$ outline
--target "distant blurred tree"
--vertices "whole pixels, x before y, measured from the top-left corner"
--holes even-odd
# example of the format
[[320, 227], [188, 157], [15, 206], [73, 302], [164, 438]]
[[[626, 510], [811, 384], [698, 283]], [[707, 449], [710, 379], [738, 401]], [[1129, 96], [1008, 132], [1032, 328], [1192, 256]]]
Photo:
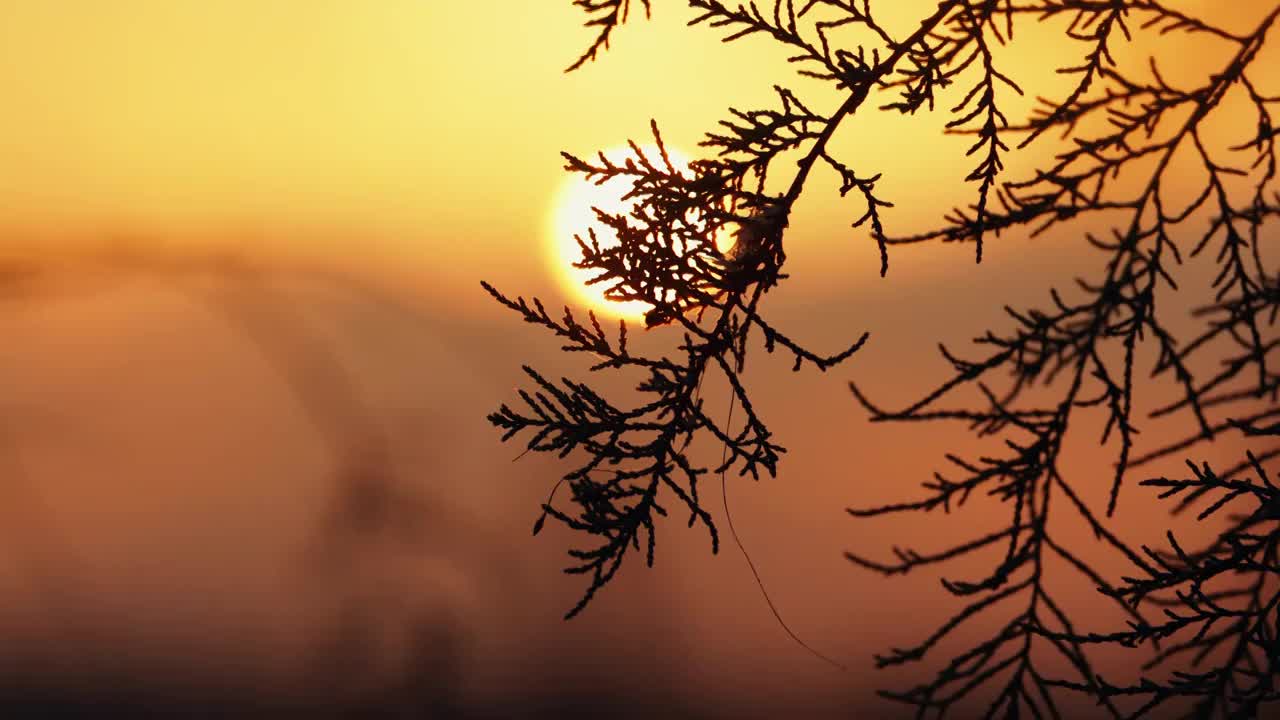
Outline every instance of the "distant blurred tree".
[[[590, 584], [570, 618], [613, 578], [630, 547], [654, 560], [656, 518], [674, 501], [719, 544], [716, 524], [699, 495], [699, 479], [710, 473], [774, 474], [780, 452], [741, 379], [754, 331], [764, 347], [825, 370], [852, 356], [868, 337], [829, 357], [803, 348], [761, 314], [765, 294], [783, 279], [787, 222], [813, 171], [832, 172], [859, 203], [857, 221], [878, 244], [883, 276], [892, 245], [935, 241], [971, 243], [980, 262], [986, 241], [1007, 231], [1040, 233], [1088, 218], [1111, 225], [1108, 238], [1080, 231], [1101, 254], [1100, 271], [1067, 290], [1050, 289], [1047, 308], [1007, 309], [1009, 328], [989, 331], [975, 341], [983, 353], [968, 360], [941, 348], [954, 372], [907, 409], [882, 410], [855, 384], [853, 394], [876, 422], [961, 421], [978, 437], [1003, 439], [1003, 453], [970, 459], [948, 453], [956, 475], [935, 474], [920, 499], [851, 512], [855, 517], [960, 509], [974, 493], [993, 497], [1008, 509], [1004, 522], [970, 541], [929, 553], [897, 548], [892, 563], [849, 553], [850, 561], [888, 576], [1001, 548], [991, 571], [977, 580], [943, 580], [944, 589], [966, 604], [918, 645], [876, 657], [880, 668], [933, 659], [954, 629], [977, 616], [1005, 616], [987, 638], [937, 662], [933, 680], [882, 695], [917, 707], [919, 717], [940, 716], [958, 706], [985, 707], [985, 717], [1060, 716], [1064, 693], [1087, 693], [1113, 717], [1140, 717], [1189, 697], [1188, 717], [1254, 717], [1280, 697], [1280, 602], [1277, 553], [1280, 500], [1264, 466], [1280, 454], [1274, 441], [1221, 474], [1193, 463], [1194, 479], [1144, 481], [1188, 502], [1214, 497], [1202, 519], [1235, 502], [1258, 505], [1203, 551], [1131, 549], [1110, 527], [1121, 489], [1134, 467], [1197, 447], [1239, 429], [1266, 442], [1276, 434], [1280, 276], [1263, 256], [1264, 223], [1278, 214], [1275, 67], [1258, 60], [1280, 13], [1258, 2], [1257, 25], [1241, 33], [1150, 0], [944, 0], [925, 10], [909, 35], [898, 37], [879, 21], [869, 0], [780, 0], [759, 4], [688, 0], [698, 23], [720, 29], [728, 42], [759, 34], [785, 46], [798, 73], [833, 85], [845, 99], [832, 111], [815, 111], [793, 90], [777, 86], [773, 107], [735, 111], [702, 143], [712, 154], [681, 174], [668, 159], [657, 126], [652, 129], [659, 150], [645, 155], [636, 144], [626, 161], [565, 155], [567, 170], [597, 181], [626, 178], [636, 205], [628, 215], [599, 214], [618, 242], [602, 243], [591, 230], [581, 237], [582, 262], [611, 299], [648, 303], [647, 327], [680, 332], [668, 355], [632, 354], [625, 324], [612, 334], [593, 315], [551, 314], [538, 300], [512, 299], [483, 284], [498, 301], [563, 339], [565, 350], [599, 358], [593, 370], [638, 370], [642, 402], [618, 405], [579, 381], [553, 381], [526, 366], [532, 384], [519, 409], [504, 405], [489, 418], [509, 439], [521, 434], [528, 449], [576, 459], [564, 478], [572, 510], [548, 498], [534, 531], [550, 516], [597, 543], [569, 553]], [[974, 202], [947, 214], [933, 231], [895, 236], [884, 227], [876, 175], [832, 155], [828, 141], [858, 110], [909, 114], [946, 107], [948, 132], [972, 136]], [[1000, 108], [1023, 89], [997, 49], [1014, 43], [1015, 28], [1030, 22], [1057, 22], [1082, 49], [1080, 60], [1058, 71], [1075, 79], [1061, 100], [1045, 99], [1024, 122], [1011, 122]], [[1226, 47], [1226, 59], [1189, 90], [1166, 82], [1155, 60], [1135, 66], [1117, 61], [1114, 50], [1141, 37], [1159, 47], [1188, 34]], [[1116, 448], [1105, 511], [1092, 507], [1062, 467], [1064, 441], [1091, 411], [1105, 416], [1102, 444]], [[1076, 571], [1133, 618], [1130, 630], [1114, 634], [1078, 628], [1045, 583], [1045, 562]], [[1168, 678], [1117, 686], [1097, 676], [1088, 648], [1095, 644], [1131, 645], [1168, 639], [1156, 660], [1189, 659]], [[1151, 417], [1188, 417], [1195, 431], [1173, 444], [1138, 448], [1134, 399], [1166, 377], [1178, 389]], [[1051, 514], [1077, 517], [1145, 578], [1113, 582], [1062, 540]], [[1216, 263], [1212, 288], [1190, 321], [1164, 310], [1185, 257]], [[570, 70], [593, 60], [634, 10], [628, 0], [573, 0], [599, 34]], [[707, 374], [722, 374], [742, 415], [741, 428], [715, 421], [704, 411], [699, 390]], [[1062, 148], [1025, 177], [1007, 177], [1005, 159], [1047, 136], [1061, 136]], [[702, 467], [688, 452], [694, 436], [712, 437], [727, 451], [719, 467]], [[1175, 171], [1202, 189], [1181, 201], [1171, 190]], [[1134, 377], [1136, 360], [1145, 350], [1157, 357], [1146, 382]], [[738, 244], [723, 254], [713, 241], [721, 231], [733, 232]], [[1143, 619], [1147, 606], [1164, 614], [1160, 625]], [[1215, 146], [1223, 127], [1233, 140]]]

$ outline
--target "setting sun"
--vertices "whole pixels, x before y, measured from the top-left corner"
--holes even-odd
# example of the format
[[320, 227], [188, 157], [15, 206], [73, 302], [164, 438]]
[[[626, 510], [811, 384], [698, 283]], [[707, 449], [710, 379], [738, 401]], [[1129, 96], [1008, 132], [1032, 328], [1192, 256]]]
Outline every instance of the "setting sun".
[[[583, 259], [577, 237], [586, 237], [593, 230], [602, 248], [617, 246], [617, 237], [613, 230], [598, 219], [596, 209], [609, 214], [627, 214], [635, 207], [635, 199], [624, 199], [631, 186], [625, 177], [617, 177], [599, 184], [575, 172], [563, 180], [555, 196], [549, 232], [548, 257], [551, 268], [560, 283], [576, 301], [599, 313], [640, 322], [650, 307], [646, 302], [611, 300], [604, 295], [609, 283], [588, 284], [596, 272], [574, 266]], [[690, 159], [686, 152], [667, 146], [667, 155], [673, 167], [683, 175], [691, 175]], [[622, 145], [603, 151], [610, 161], [621, 163], [633, 152], [629, 146]], [[726, 252], [734, 245], [734, 238], [727, 229], [722, 229], [714, 238], [719, 252]], [[657, 162], [661, 152], [657, 146], [650, 144], [640, 147], [645, 156]]]
[[[605, 298], [606, 283], [588, 284], [595, 272], [573, 266], [583, 258], [577, 237], [584, 237], [593, 230], [603, 248], [617, 245], [616, 233], [598, 220], [596, 209], [609, 214], [629, 213], [635, 204], [634, 200], [624, 198], [631, 186], [625, 178], [614, 178], [598, 184], [575, 172], [565, 178], [555, 196], [548, 248], [549, 261], [561, 284], [577, 302], [583, 303], [596, 312], [631, 320], [641, 320], [650, 306], [640, 301], [621, 302]], [[690, 160], [686, 154], [673, 148], [667, 148], [667, 154], [673, 166], [682, 173], [688, 173]], [[622, 162], [632, 151], [625, 145], [612, 148], [603, 152], [611, 161]], [[657, 158], [660, 152], [656, 146], [646, 145], [641, 148], [647, 157]]]

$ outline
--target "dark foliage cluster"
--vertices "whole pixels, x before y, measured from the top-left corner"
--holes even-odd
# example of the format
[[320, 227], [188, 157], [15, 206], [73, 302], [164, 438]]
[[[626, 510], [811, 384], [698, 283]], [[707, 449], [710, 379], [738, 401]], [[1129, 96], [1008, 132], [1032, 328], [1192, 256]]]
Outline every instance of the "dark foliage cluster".
[[[613, 402], [583, 383], [565, 379], [555, 382], [526, 366], [534, 387], [520, 393], [523, 407], [503, 406], [489, 417], [508, 439], [527, 431], [527, 449], [586, 458], [562, 479], [576, 510], [562, 511], [549, 497], [533, 529], [539, 532], [548, 516], [597, 539], [595, 546], [570, 551], [576, 562], [567, 572], [589, 575], [588, 590], [567, 615], [580, 613], [598, 589], [614, 577], [628, 550], [643, 547], [647, 563], [654, 562], [656, 517], [668, 514], [659, 497], [669, 492], [688, 514], [688, 525], [703, 524], [709, 533], [713, 550], [719, 550], [718, 530], [700, 495], [699, 482], [708, 472], [773, 475], [782, 452], [754, 407], [741, 379], [751, 337], [758, 336], [767, 350], [789, 352], [798, 371], [806, 362], [824, 370], [853, 355], [866, 339], [865, 335], [838, 354], [822, 356], [803, 347], [763, 318], [758, 309], [764, 294], [782, 278], [781, 237], [790, 203], [764, 194], [760, 186], [772, 149], [749, 145], [740, 157], [694, 164], [696, 176], [683, 175], [672, 163], [654, 126], [658, 157], [649, 157], [633, 143], [633, 157], [617, 164], [602, 154], [593, 162], [566, 155], [569, 169], [601, 182], [623, 177], [632, 183], [637, 206], [629, 215], [600, 213], [600, 221], [618, 235], [618, 244], [601, 243], [593, 230], [579, 240], [584, 257], [579, 266], [599, 271], [593, 281], [607, 284], [606, 297], [649, 304], [645, 325], [681, 331], [678, 355], [655, 357], [631, 352], [625, 320], [612, 333], [589, 311], [584, 319], [566, 308], [562, 316], [552, 315], [539, 300], [510, 299], [488, 284], [483, 287], [500, 302], [563, 340], [565, 351], [587, 353], [598, 359], [592, 370], [635, 370], [644, 377], [636, 388], [642, 399], [627, 406]], [[724, 376], [746, 421], [735, 431], [705, 411], [699, 391], [708, 373]], [[706, 433], [728, 448], [721, 465], [713, 469], [700, 465], [689, 449], [695, 434]], [[716, 239], [728, 225], [736, 229], [736, 245], [722, 253]], [[787, 92], [779, 92], [785, 107], [795, 102]], [[743, 114], [745, 125], [762, 120]]]
[[[601, 181], [623, 176], [633, 183], [634, 212], [599, 219], [618, 235], [615, 246], [582, 237], [583, 262], [611, 297], [649, 303], [648, 326], [680, 331], [683, 341], [670, 357], [630, 355], [624, 326], [613, 336], [592, 317], [554, 316], [536, 301], [512, 300], [486, 285], [500, 302], [565, 340], [566, 350], [599, 356], [595, 369], [638, 369], [643, 402], [622, 407], [575, 380], [552, 381], [532, 370], [522, 409], [504, 406], [489, 418], [510, 437], [526, 433], [528, 448], [580, 459], [564, 478], [574, 510], [547, 501], [535, 532], [549, 515], [598, 542], [573, 554], [590, 583], [573, 616], [615, 575], [627, 549], [642, 546], [653, 562], [655, 517], [666, 513], [659, 496], [673, 497], [716, 541], [715, 524], [700, 499], [697, 481], [709, 471], [686, 454], [693, 435], [704, 432], [727, 447], [726, 462], [711, 472], [773, 473], [780, 451], [740, 380], [753, 329], [768, 350], [781, 349], [824, 370], [852, 355], [867, 337], [837, 355], [822, 358], [803, 348], [762, 317], [762, 297], [784, 277], [784, 236], [792, 207], [814, 170], [832, 171], [858, 202], [857, 222], [880, 246], [883, 273], [894, 245], [939, 241], [972, 243], [980, 261], [985, 243], [1004, 233], [1079, 232], [1099, 252], [1099, 272], [1050, 293], [1043, 307], [1007, 308], [1008, 323], [977, 338], [973, 358], [941, 348], [952, 373], [903, 410], [884, 409], [855, 384], [852, 393], [875, 422], [959, 422], [1001, 450], [971, 458], [953, 453], [917, 499], [850, 512], [856, 517], [961, 510], [977, 495], [1002, 503], [1003, 521], [968, 541], [928, 552], [896, 548], [891, 562], [849, 552], [850, 561], [888, 576], [999, 552], [982, 576], [942, 583], [959, 604], [958, 612], [917, 644], [876, 657], [880, 668], [926, 661], [935, 669], [929, 681], [882, 694], [938, 717], [957, 707], [984, 707], [986, 717], [1060, 717], [1064, 694], [1087, 693], [1114, 717], [1138, 717], [1193, 696], [1192, 717], [1252, 717], [1277, 694], [1277, 500], [1264, 465], [1280, 454], [1273, 441], [1277, 417], [1280, 275], [1265, 254], [1267, 222], [1278, 214], [1274, 71], [1257, 60], [1274, 33], [1280, 7], [1260, 8], [1256, 26], [1239, 33], [1151, 0], [942, 0], [901, 38], [881, 24], [867, 0], [779, 0], [762, 4], [688, 0], [697, 24], [714, 27], [729, 41], [761, 35], [787, 47], [794, 70], [839, 88], [844, 102], [830, 111], [815, 111], [794, 91], [779, 87], [774, 107], [737, 111], [703, 142], [710, 155], [683, 175], [664, 157], [647, 157], [636, 147], [626, 163], [567, 157], [567, 169]], [[948, 112], [947, 131], [970, 136], [972, 204], [949, 213], [928, 232], [897, 236], [884, 227], [877, 179], [829, 150], [830, 138], [856, 112], [873, 108], [889, 113]], [[1200, 519], [1217, 518], [1225, 507], [1254, 500], [1258, 508], [1201, 551], [1134, 549], [1121, 538], [1110, 521], [1133, 469], [1242, 430], [1264, 444], [1248, 461], [1219, 474], [1196, 464], [1192, 480], [1146, 480], [1186, 504], [1212, 499]], [[1058, 70], [1073, 81], [1061, 99], [1042, 98], [1029, 118], [1011, 122], [1004, 109], [1023, 91], [1016, 68], [1001, 65], [1018, 28], [1033, 22], [1055, 22], [1079, 48], [1079, 60]], [[1188, 88], [1167, 81], [1156, 60], [1136, 66], [1116, 60], [1123, 45], [1187, 40], [1223, 46], [1225, 60]], [[1067, 567], [1132, 619], [1131, 629], [1115, 634], [1077, 626], [1046, 579], [1046, 565]], [[1099, 678], [1090, 647], [1100, 644], [1134, 646], [1164, 642], [1153, 667], [1186, 657], [1189, 666], [1127, 686]], [[1116, 469], [1107, 479], [1073, 475], [1062, 448], [1099, 421]], [[1083, 520], [1102, 545], [1136, 568], [1137, 579], [1111, 579], [1063, 538], [1062, 524]], [[719, 424], [703, 412], [698, 390], [709, 370], [724, 375], [746, 418], [740, 431]], [[1213, 265], [1211, 293], [1191, 319], [1170, 309], [1184, 263]], [[574, 67], [591, 60], [626, 16], [626, 2], [583, 2], [599, 39]], [[1060, 142], [1052, 159], [1020, 178], [1004, 170], [1010, 155], [1034, 143]], [[1139, 442], [1142, 423], [1180, 421], [1189, 429], [1183, 439], [1154, 446]], [[957, 629], [980, 617], [996, 629], [979, 642], [942, 657]], [[727, 229], [738, 241], [722, 254], [713, 239]], [[1090, 504], [1098, 481], [1105, 483], [1105, 507]], [[850, 27], [869, 40], [841, 48]], [[1189, 669], [1208, 658], [1218, 665], [1206, 672]]]
[[[1137, 696], [1145, 701], [1129, 717], [1143, 717], [1174, 700], [1193, 699], [1188, 716], [1248, 718], [1261, 716], [1266, 705], [1280, 700], [1280, 571], [1280, 488], [1273, 483], [1258, 457], [1248, 452], [1247, 461], [1218, 475], [1208, 464], [1187, 463], [1192, 476], [1175, 479], [1164, 477], [1143, 480], [1140, 485], [1161, 488], [1160, 498], [1178, 498], [1181, 509], [1201, 498], [1211, 501], [1197, 516], [1200, 521], [1234, 509], [1226, 528], [1204, 548], [1188, 552], [1169, 531], [1167, 552], [1143, 548], [1147, 563], [1143, 577], [1125, 578], [1123, 584], [1108, 591], [1133, 607], [1143, 603], [1162, 609], [1160, 621], [1134, 622], [1129, 630], [1110, 634], [1091, 634], [1080, 640], [1092, 643], [1117, 643], [1129, 647], [1150, 643], [1158, 651], [1144, 666], [1145, 672], [1179, 658], [1188, 658], [1185, 667], [1162, 679], [1143, 678], [1132, 686], [1115, 686], [1101, 679], [1095, 689], [1103, 698]], [[1280, 436], [1280, 423], [1264, 429], [1245, 426], [1246, 433]], [[1253, 478], [1238, 477], [1252, 470]]]

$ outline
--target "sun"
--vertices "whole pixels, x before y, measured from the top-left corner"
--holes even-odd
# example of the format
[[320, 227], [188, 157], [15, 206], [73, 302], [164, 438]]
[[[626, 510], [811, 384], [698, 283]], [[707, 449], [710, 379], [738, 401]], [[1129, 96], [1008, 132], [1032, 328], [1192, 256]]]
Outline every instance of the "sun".
[[[602, 248], [617, 245], [616, 233], [598, 220], [595, 209], [611, 214], [628, 214], [636, 202], [622, 198], [633, 187], [626, 177], [616, 177], [600, 185], [588, 180], [581, 173], [572, 173], [563, 182], [555, 195], [549, 230], [548, 257], [551, 268], [563, 286], [574, 298], [599, 314], [639, 321], [652, 306], [640, 301], [616, 301], [604, 297], [607, 283], [587, 284], [596, 272], [574, 267], [583, 257], [575, 236], [587, 237], [589, 229], [594, 231]], [[691, 175], [689, 156], [669, 145], [666, 150], [672, 166], [680, 174]], [[612, 161], [620, 163], [633, 153], [629, 146], [620, 146], [604, 151], [604, 155]], [[660, 151], [655, 145], [641, 147], [644, 156], [659, 163]]]

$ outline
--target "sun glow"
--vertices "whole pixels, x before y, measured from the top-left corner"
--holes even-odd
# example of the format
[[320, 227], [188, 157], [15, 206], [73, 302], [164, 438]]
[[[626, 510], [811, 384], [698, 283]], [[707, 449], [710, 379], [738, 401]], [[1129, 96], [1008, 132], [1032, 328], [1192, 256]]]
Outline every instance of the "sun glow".
[[[573, 298], [600, 314], [640, 321], [652, 306], [640, 301], [616, 301], [605, 297], [606, 283], [587, 284], [597, 272], [573, 266], [583, 258], [576, 236], [587, 237], [589, 230], [593, 230], [602, 248], [617, 245], [616, 233], [598, 220], [596, 208], [608, 214], [628, 214], [634, 207], [635, 199], [623, 199], [632, 186], [626, 178], [618, 177], [601, 184], [588, 180], [577, 172], [567, 177], [556, 194], [550, 227], [548, 255], [553, 271]], [[667, 154], [673, 167], [682, 174], [691, 175], [689, 156], [668, 145]], [[626, 145], [604, 151], [605, 156], [614, 162], [621, 163], [633, 152]], [[646, 157], [656, 163], [661, 162], [658, 147], [649, 145], [641, 148]], [[732, 237], [724, 241], [718, 236], [717, 243], [722, 252], [732, 245]]]

